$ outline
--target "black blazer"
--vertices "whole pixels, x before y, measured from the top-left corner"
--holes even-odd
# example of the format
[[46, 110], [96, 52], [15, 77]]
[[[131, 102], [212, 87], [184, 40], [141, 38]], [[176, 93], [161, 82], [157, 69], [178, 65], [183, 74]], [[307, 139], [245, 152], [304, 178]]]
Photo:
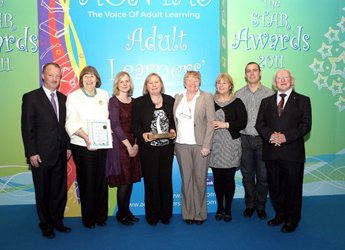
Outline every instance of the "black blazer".
[[[151, 131], [151, 123], [153, 119], [153, 114], [155, 109], [155, 105], [152, 101], [149, 94], [146, 94], [136, 99], [133, 105], [132, 120], [132, 130], [134, 134], [138, 140], [138, 145], [145, 146], [151, 145], [143, 139], [142, 134]], [[169, 130], [174, 129], [175, 131], [175, 126], [173, 114], [174, 98], [168, 95], [162, 94], [163, 100], [163, 109], [167, 116], [169, 120]]]
[[215, 110], [216, 112], [219, 108], [223, 110], [225, 114], [225, 122], [229, 122], [229, 126], [230, 125], [228, 129], [231, 135], [233, 140], [238, 138], [241, 136], [240, 135], [239, 131], [245, 128], [247, 123], [247, 114], [245, 106], [242, 101], [241, 99], [237, 98], [235, 100], [226, 106], [222, 107], [220, 107], [215, 101]]
[[[278, 116], [277, 99], [277, 94], [266, 98], [262, 100], [258, 114], [257, 121], [255, 127], [260, 135], [263, 139], [263, 160], [276, 160], [278, 159], [295, 162], [305, 162], [304, 136], [310, 132], [312, 120], [311, 115], [311, 105], [309, 97], [307, 97], [292, 91], [280, 117]], [[284, 134], [286, 138], [286, 143], [284, 143], [280, 146], [275, 146], [269, 142], [270, 136], [275, 132], [280, 132]]]
[[42, 162], [39, 166], [51, 165], [55, 164], [60, 154], [60, 150], [62, 150], [62, 163], [67, 163], [67, 151], [70, 147], [70, 140], [65, 130], [66, 110], [66, 96], [57, 91], [57, 96], [59, 104], [59, 121], [58, 121], [53, 107], [42, 88], [40, 88], [23, 95], [21, 125], [22, 135], [25, 151], [25, 155], [28, 159], [29, 164], [29, 158], [34, 155], [39, 154]]

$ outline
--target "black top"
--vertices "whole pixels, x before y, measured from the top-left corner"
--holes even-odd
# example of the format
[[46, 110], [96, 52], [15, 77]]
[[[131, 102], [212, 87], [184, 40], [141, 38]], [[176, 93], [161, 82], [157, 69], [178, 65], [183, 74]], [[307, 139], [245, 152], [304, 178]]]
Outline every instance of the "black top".
[[229, 122], [229, 127], [228, 129], [232, 137], [232, 139], [236, 139], [240, 137], [240, 130], [244, 129], [246, 127], [247, 121], [247, 114], [245, 106], [241, 100], [242, 99], [236, 98], [234, 101], [227, 105], [223, 107], [220, 107], [215, 101], [215, 110], [216, 112], [219, 108], [223, 110], [225, 114], [225, 122]]
[[[151, 131], [151, 124], [153, 119], [154, 119], [153, 115], [155, 110], [155, 105], [152, 101], [149, 94], [146, 94], [136, 99], [136, 100], [133, 106], [132, 119], [132, 130], [135, 136], [137, 137], [139, 146], [150, 146], [150, 143], [145, 142], [141, 134]], [[175, 126], [174, 122], [173, 113], [174, 98], [168, 95], [162, 94], [163, 100], [163, 104], [162, 108], [166, 114], [169, 121], [169, 130], [174, 129], [175, 131]]]

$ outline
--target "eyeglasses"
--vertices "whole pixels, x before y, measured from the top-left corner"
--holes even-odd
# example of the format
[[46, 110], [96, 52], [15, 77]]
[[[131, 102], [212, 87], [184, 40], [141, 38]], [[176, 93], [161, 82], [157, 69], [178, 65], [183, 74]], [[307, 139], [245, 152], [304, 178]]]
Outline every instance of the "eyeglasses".
[[191, 119], [192, 117], [191, 107], [188, 104], [186, 98], [183, 103], [182, 110], [179, 114], [180, 117], [187, 119]]
[[189, 107], [188, 106], [189, 114], [187, 114], [184, 112], [185, 110], [186, 109], [182, 110], [182, 111], [179, 115], [179, 116], [184, 118], [187, 119], [191, 119], [192, 115], [191, 117], [191, 108]]
[[281, 76], [275, 78], [277, 79], [275, 80], [280, 81], [284, 78], [286, 80], [290, 78], [290, 76], [286, 75], [288, 76]]

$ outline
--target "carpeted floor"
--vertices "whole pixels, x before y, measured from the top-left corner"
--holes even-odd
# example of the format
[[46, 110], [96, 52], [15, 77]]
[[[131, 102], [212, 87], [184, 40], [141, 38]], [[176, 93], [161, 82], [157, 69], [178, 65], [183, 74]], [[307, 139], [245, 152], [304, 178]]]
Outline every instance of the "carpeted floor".
[[[141, 220], [132, 227], [126, 227], [117, 222], [114, 217], [109, 217], [106, 228], [98, 227], [92, 230], [84, 228], [80, 218], [65, 218], [64, 223], [72, 228], [72, 232], [65, 234], [56, 232], [56, 237], [50, 240], [43, 238], [37, 225], [38, 221], [35, 205], [9, 206], [0, 206], [0, 249], [57, 249], [61, 250], [70, 249], [113, 249], [118, 250], [131, 249], [167, 250], [171, 249], [182, 250], [187, 249], [191, 250], [216, 249], [324, 249], [334, 250], [339, 249], [345, 249], [345, 195], [331, 196], [304, 197], [303, 204], [302, 220], [295, 233], [285, 234], [280, 232], [280, 227], [270, 227], [266, 225], [267, 220], [261, 220], [255, 214], [249, 219], [243, 217], [244, 199], [234, 199], [232, 209], [233, 220], [229, 223], [215, 221], [213, 213], [208, 214], [208, 220], [202, 225], [186, 225], [179, 214], [174, 215], [169, 226], [160, 223], [153, 227], [147, 224], [143, 216], [138, 216]], [[267, 209], [269, 219], [274, 217], [272, 206], [268, 202]]]

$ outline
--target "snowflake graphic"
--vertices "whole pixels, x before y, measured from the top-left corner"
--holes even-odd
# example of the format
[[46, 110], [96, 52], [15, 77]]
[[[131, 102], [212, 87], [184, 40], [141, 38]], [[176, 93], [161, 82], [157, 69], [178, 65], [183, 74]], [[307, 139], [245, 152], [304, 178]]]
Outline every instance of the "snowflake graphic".
[[[345, 89], [344, 83], [345, 73], [345, 50], [344, 52], [345, 44], [344, 38], [345, 36], [345, 18], [343, 15], [340, 20], [336, 23], [328, 28], [328, 31], [324, 35], [325, 38], [321, 45], [317, 51], [320, 55], [318, 58], [314, 58], [313, 61], [309, 66], [316, 78], [313, 82], [316, 86], [319, 91], [327, 91], [334, 99], [334, 104], [340, 113], [345, 109], [345, 95], [344, 97]], [[345, 7], [341, 9], [345, 12]]]

